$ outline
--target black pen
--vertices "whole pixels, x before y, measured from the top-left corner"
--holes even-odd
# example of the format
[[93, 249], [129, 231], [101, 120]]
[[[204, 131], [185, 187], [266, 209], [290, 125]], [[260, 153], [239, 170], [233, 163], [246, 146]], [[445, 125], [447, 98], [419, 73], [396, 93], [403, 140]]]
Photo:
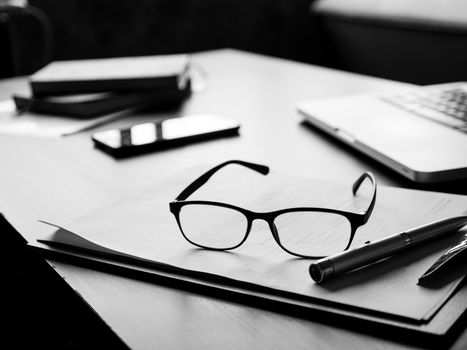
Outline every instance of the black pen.
[[339, 253], [335, 255], [320, 259], [310, 264], [309, 271], [310, 275], [315, 282], [319, 283], [331, 277], [362, 267], [400, 252], [407, 249], [437, 238], [447, 232], [456, 232], [467, 224], [467, 215], [440, 220], [372, 242], [355, 249]]

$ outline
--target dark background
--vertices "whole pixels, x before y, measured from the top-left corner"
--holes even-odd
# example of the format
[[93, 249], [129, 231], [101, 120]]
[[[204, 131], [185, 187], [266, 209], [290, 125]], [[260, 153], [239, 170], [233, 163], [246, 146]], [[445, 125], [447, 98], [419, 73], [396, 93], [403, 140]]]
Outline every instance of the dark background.
[[[0, 77], [30, 74], [51, 60], [58, 60], [193, 52], [228, 47], [385, 78], [419, 84], [427, 84], [467, 80], [467, 16], [458, 15], [467, 12], [467, 2], [447, 1], [445, 6], [438, 0], [426, 0], [422, 9], [419, 2], [408, 0], [348, 0], [344, 1], [324, 0], [107, 0], [29, 0], [27, 11], [6, 11], [0, 4], [0, 43], [5, 54], [0, 56]], [[388, 13], [382, 13], [379, 8], [386, 8]]]
[[70, 0], [66, 1], [32, 0], [29, 3], [44, 11], [50, 17], [54, 30], [55, 36], [54, 59], [60, 59], [144, 55], [149, 54], [180, 53], [229, 47], [310, 62], [324, 62], [319, 44], [319, 37], [311, 19], [310, 0], [252, 0], [244, 1], [222, 0], [132, 0]]
[[[30, 0], [29, 4], [44, 15], [49, 28], [47, 37], [51, 37], [50, 49], [46, 47], [44, 31], [35, 19], [23, 17], [21, 22], [18, 15], [10, 21], [12, 27], [14, 46], [32, 46], [30, 42], [41, 43], [43, 50], [38, 50], [36, 46], [28, 51], [47, 51], [47, 58], [39, 63], [38, 57], [42, 54], [29, 55], [25, 53], [16, 56], [16, 61], [23, 61], [23, 67], [18, 67], [17, 72], [28, 74], [51, 60], [59, 60], [127, 56], [194, 52], [228, 47], [306, 62], [320, 64], [325, 64], [324, 52], [318, 30], [310, 12], [310, 0], [250, 0], [246, 1], [228, 0], [72, 0], [63, 1], [54, 0]], [[29, 27], [34, 34], [28, 35], [18, 28]]]

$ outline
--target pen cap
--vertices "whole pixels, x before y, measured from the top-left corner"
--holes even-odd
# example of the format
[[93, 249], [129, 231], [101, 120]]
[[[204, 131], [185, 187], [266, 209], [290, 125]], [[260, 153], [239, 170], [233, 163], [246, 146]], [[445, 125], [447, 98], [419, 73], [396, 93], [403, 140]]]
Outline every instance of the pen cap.
[[397, 234], [374, 242], [370, 244], [366, 244], [357, 248], [345, 251], [316, 261], [311, 264], [309, 269], [311, 277], [315, 282], [319, 283], [334, 275], [338, 275], [367, 265], [399, 252], [406, 247], [406, 242], [403, 234]]
[[328, 278], [334, 275], [334, 269], [331, 263], [326, 259], [322, 259], [317, 261], [310, 264], [309, 268], [309, 272], [312, 279], [317, 283], [319, 283]]

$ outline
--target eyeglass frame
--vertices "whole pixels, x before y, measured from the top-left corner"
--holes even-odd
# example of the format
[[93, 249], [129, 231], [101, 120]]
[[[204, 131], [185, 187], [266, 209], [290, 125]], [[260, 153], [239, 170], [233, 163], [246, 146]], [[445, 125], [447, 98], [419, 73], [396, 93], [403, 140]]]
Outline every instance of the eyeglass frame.
[[[272, 236], [281, 249], [290, 254], [301, 258], [314, 259], [322, 258], [327, 256], [310, 256], [292, 252], [283, 246], [280, 241], [279, 234], [274, 222], [277, 217], [283, 214], [293, 212], [319, 212], [336, 214], [345, 217], [350, 223], [351, 232], [348, 244], [343, 251], [348, 250], [352, 243], [358, 228], [367, 223], [373, 211], [376, 199], [377, 187], [377, 183], [373, 174], [368, 171], [364, 172], [352, 185], [352, 194], [355, 196], [358, 190], [365, 179], [369, 179], [373, 186], [373, 192], [371, 201], [367, 209], [361, 212], [352, 212], [343, 210], [321, 207], [300, 207], [288, 208], [267, 212], [256, 212], [227, 203], [203, 200], [185, 200], [192, 194], [209, 180], [213, 175], [226, 166], [232, 164], [240, 165], [265, 175], [269, 174], [269, 167], [263, 165], [237, 160], [229, 160], [218, 165], [205, 172], [191, 183], [178, 195], [174, 201], [169, 202], [169, 206], [170, 212], [174, 215], [180, 230], [183, 236], [187, 241], [195, 246], [205, 249], [217, 251], [226, 251], [235, 249], [242, 245], [248, 238], [254, 220], [261, 219], [268, 223]], [[247, 218], [247, 226], [243, 240], [234, 246], [226, 248], [218, 248], [206, 246], [194, 242], [187, 237], [182, 227], [180, 220], [180, 212], [182, 207], [188, 205], [209, 205], [227, 208], [241, 213]]]

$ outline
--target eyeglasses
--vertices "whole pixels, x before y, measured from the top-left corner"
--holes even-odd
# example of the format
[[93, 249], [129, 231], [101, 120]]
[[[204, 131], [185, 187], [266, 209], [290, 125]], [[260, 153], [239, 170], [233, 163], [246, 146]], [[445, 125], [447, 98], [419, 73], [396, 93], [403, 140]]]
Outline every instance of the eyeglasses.
[[268, 224], [274, 239], [281, 248], [292, 255], [305, 258], [320, 258], [347, 250], [350, 246], [358, 228], [366, 223], [371, 215], [375, 203], [377, 186], [375, 177], [369, 172], [364, 173], [353, 183], [352, 192], [354, 197], [366, 178], [372, 183], [372, 198], [367, 210], [359, 213], [327, 208], [309, 207], [302, 207], [290, 208], [268, 212], [255, 212], [226, 203], [200, 200], [185, 200], [209, 180], [214, 174], [227, 165], [234, 164], [240, 165], [265, 175], [269, 173], [269, 167], [237, 160], [231, 160], [220, 164], [205, 173], [195, 180], [180, 193], [175, 200], [169, 203], [170, 211], [175, 217], [182, 234], [187, 241], [196, 246], [207, 249], [221, 251], [235, 249], [244, 243], [248, 237], [253, 221], [257, 219], [265, 220]]

